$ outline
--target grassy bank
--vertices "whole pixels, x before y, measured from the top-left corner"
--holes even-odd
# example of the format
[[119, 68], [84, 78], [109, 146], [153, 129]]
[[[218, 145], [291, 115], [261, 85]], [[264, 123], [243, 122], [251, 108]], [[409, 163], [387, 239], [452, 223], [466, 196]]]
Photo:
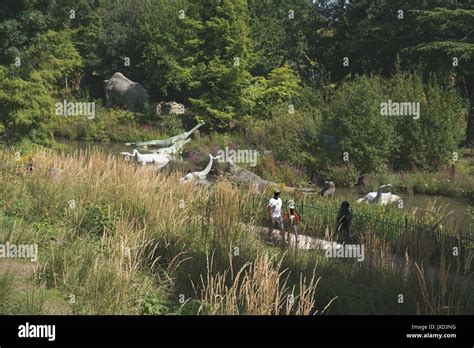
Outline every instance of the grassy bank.
[[54, 123], [53, 130], [54, 134], [60, 137], [72, 140], [79, 140], [109, 142], [117, 142], [144, 141], [163, 138], [167, 137], [167, 134], [175, 135], [184, 131], [180, 121], [176, 118], [169, 117], [163, 118], [156, 117], [152, 122], [147, 122], [144, 115], [116, 109], [106, 109], [98, 105], [95, 116], [92, 120], [85, 116], [57, 116]]
[[[35, 154], [36, 170], [31, 174], [27, 173], [23, 164], [15, 160], [15, 150], [0, 150], [0, 241], [21, 244], [38, 243], [39, 262], [20, 279], [13, 279], [6, 270], [15, 267], [30, 267], [24, 260], [8, 259], [9, 264], [0, 263], [0, 298], [4, 299], [2, 313], [16, 313], [18, 308], [30, 313], [52, 313], [54, 308], [63, 308], [67, 312], [79, 314], [359, 314], [474, 313], [473, 284], [469, 277], [470, 269], [458, 267], [443, 255], [437, 266], [430, 266], [430, 242], [437, 237], [413, 234], [411, 242], [419, 244], [421, 256], [412, 260], [418, 262], [421, 271], [407, 274], [387, 259], [376, 257], [391, 249], [375, 228], [366, 229], [361, 241], [367, 246], [365, 262], [328, 258], [320, 251], [294, 251], [277, 248], [247, 230], [242, 223], [258, 223], [262, 208], [255, 208], [252, 193], [236, 188], [224, 181], [219, 181], [209, 189], [181, 184], [178, 175], [156, 174], [146, 168], [137, 167], [120, 159], [99, 154], [61, 156], [54, 152], [40, 150]], [[427, 274], [430, 267], [435, 267], [442, 276], [429, 281]], [[58, 178], [52, 177], [48, 169], [54, 164], [62, 169]], [[313, 228], [323, 233], [327, 226], [314, 224]]]

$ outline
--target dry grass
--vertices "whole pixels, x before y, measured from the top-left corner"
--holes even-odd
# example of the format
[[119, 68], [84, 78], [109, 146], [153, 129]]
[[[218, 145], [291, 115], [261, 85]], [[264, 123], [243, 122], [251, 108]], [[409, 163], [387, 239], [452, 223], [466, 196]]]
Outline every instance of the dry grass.
[[[222, 273], [213, 270], [212, 261], [200, 268], [190, 253], [221, 251], [219, 255], [225, 255], [237, 244], [241, 249], [256, 242], [255, 236], [242, 229], [243, 218], [252, 220], [252, 202], [250, 193], [238, 190], [225, 181], [219, 182], [210, 189], [191, 184], [182, 184], [179, 179], [182, 173], [171, 175], [156, 173], [148, 167], [138, 167], [132, 163], [96, 152], [79, 152], [64, 156], [55, 152], [41, 150], [34, 154], [35, 170], [33, 174], [22, 174], [24, 164], [11, 160], [13, 153], [2, 152], [1, 157], [10, 162], [3, 166], [34, 198], [25, 209], [35, 217], [48, 216], [54, 221], [60, 221], [65, 231], [59, 242], [47, 243], [47, 257], [38, 272], [38, 279], [75, 296], [78, 302], [73, 306], [76, 313], [92, 314], [137, 313], [140, 294], [146, 289], [153, 292], [154, 284], [159, 284], [160, 293], [171, 295], [177, 282], [183, 282], [182, 274], [191, 266], [198, 269], [202, 282], [194, 287], [205, 308], [212, 307], [211, 313], [234, 314], [316, 314], [315, 303], [316, 278], [306, 279], [302, 274], [299, 284], [287, 284], [288, 271], [280, 271], [281, 262], [275, 262], [263, 254], [256, 257], [255, 261], [248, 262], [234, 275], [231, 255], [229, 271]], [[105, 226], [102, 236], [88, 235], [81, 227], [86, 217], [87, 208], [92, 205], [105, 206], [105, 219], [113, 223]], [[52, 166], [60, 167], [60, 176], [54, 180], [49, 171]], [[220, 267], [228, 261], [219, 259]], [[230, 281], [234, 284], [228, 288], [224, 285]], [[74, 199], [73, 209], [68, 203]], [[19, 181], [17, 173], [22, 173]]]
[[464, 297], [464, 293], [469, 291], [470, 276], [465, 276], [458, 273], [454, 275], [450, 275], [450, 267], [446, 265], [445, 257], [441, 257], [439, 271], [435, 272], [432, 269], [427, 271], [423, 265], [419, 265], [415, 263], [417, 274], [420, 301], [417, 304], [417, 314], [442, 315], [454, 314], [458, 315], [463, 314], [465, 309], [460, 299]]
[[[326, 290], [325, 307], [319, 306], [316, 293], [320, 278], [316, 276], [315, 265], [320, 276], [321, 268], [336, 269], [332, 261], [319, 262], [320, 256], [312, 258], [310, 264], [303, 262], [307, 254], [299, 253], [289, 270], [283, 266], [280, 252], [268, 247], [242, 226], [253, 222], [256, 214], [265, 207], [252, 208], [252, 199], [250, 193], [238, 189], [223, 181], [219, 181], [210, 188], [180, 182], [181, 173], [170, 174], [156, 173], [149, 167], [139, 167], [124, 160], [96, 152], [67, 155], [41, 150], [34, 154], [36, 169], [33, 174], [26, 174], [25, 163], [14, 161], [14, 151], [0, 151], [0, 188], [4, 194], [6, 210], [19, 210], [18, 217], [25, 219], [23, 223], [15, 221], [12, 228], [0, 234], [10, 240], [39, 241], [41, 266], [36, 277], [50, 288], [59, 289], [66, 298], [73, 293], [78, 301], [72, 305], [74, 313], [89, 314], [138, 314], [144, 300], [143, 293], [158, 294], [178, 307], [177, 298], [180, 293], [194, 293], [191, 299], [201, 302], [200, 314], [288, 314], [304, 315], [325, 313], [337, 295], [341, 298], [356, 280], [352, 267], [341, 266], [348, 273], [325, 273], [321, 284], [333, 276], [331, 288]], [[368, 277], [382, 277], [376, 269], [394, 275], [390, 285], [394, 287], [402, 281], [388, 256], [390, 246], [374, 234], [368, 234], [365, 242], [375, 257], [364, 262]], [[463, 299], [460, 293], [450, 288], [448, 279], [442, 301], [438, 301], [439, 288], [431, 291], [428, 283], [422, 286], [424, 297], [419, 311], [427, 312], [440, 306], [460, 306]], [[91, 205], [103, 207], [103, 216], [97, 218], [107, 220], [102, 235], [91, 234], [81, 226]], [[41, 232], [32, 232], [30, 225], [37, 222], [48, 222], [61, 231], [52, 242]], [[61, 169], [58, 179], [51, 178], [49, 169], [53, 164]], [[420, 235], [412, 235], [413, 239], [407, 238], [406, 243], [420, 243]], [[421, 248], [430, 251], [433, 236]], [[354, 298], [363, 306], [369, 306], [356, 294]], [[237, 259], [233, 253], [235, 246], [241, 251]], [[71, 209], [68, 203], [75, 200], [75, 207]], [[337, 292], [333, 293], [332, 286], [337, 287]]]
[[[201, 278], [200, 288], [196, 290], [197, 296], [205, 305], [200, 308], [200, 313], [213, 315], [217, 314], [234, 315], [244, 314], [251, 315], [271, 315], [286, 314], [305, 315], [318, 314], [315, 305], [315, 293], [319, 281], [313, 272], [311, 279], [307, 279], [301, 275], [297, 291], [295, 286], [289, 287], [288, 282], [288, 270], [281, 270], [281, 259], [278, 263], [271, 262], [268, 254], [262, 253], [255, 260], [247, 263], [234, 274], [232, 267], [232, 257], [229, 253], [230, 268], [221, 273], [213, 272], [213, 257], [208, 257], [207, 275]], [[321, 311], [322, 315], [329, 307], [332, 301]]]

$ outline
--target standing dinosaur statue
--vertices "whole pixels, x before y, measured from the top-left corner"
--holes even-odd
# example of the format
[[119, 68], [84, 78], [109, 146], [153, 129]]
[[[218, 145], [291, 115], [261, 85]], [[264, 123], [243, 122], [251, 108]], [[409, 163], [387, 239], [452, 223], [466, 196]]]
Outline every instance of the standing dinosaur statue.
[[181, 181], [185, 182], [198, 181], [202, 180], [205, 181], [208, 173], [209, 173], [212, 167], [213, 163], [213, 161], [221, 157], [219, 156], [214, 157], [210, 154], [209, 153], [209, 158], [210, 158], [209, 162], [205, 169], [201, 171], [197, 171], [186, 174], [185, 176], [181, 178]]
[[185, 140], [199, 128], [205, 124], [204, 122], [201, 122], [194, 127], [189, 131], [169, 138], [164, 140], [153, 140], [145, 142], [130, 143], [126, 143], [126, 145], [132, 145], [140, 147], [153, 146], [170, 146], [181, 140]]
[[324, 183], [324, 187], [320, 190], [319, 194], [326, 198], [327, 197], [331, 197], [331, 199], [334, 195], [335, 189], [335, 185], [333, 181], [325, 181]]

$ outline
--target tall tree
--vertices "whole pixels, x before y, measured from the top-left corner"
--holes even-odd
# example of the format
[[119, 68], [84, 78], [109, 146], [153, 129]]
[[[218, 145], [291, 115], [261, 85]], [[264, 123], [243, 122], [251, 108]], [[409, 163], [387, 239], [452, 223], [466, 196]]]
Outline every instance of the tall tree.
[[189, 53], [195, 55], [192, 71], [194, 81], [189, 100], [195, 108], [203, 112], [210, 125], [217, 129], [225, 129], [233, 125], [233, 121], [242, 105], [244, 89], [248, 86], [250, 79], [249, 67], [250, 53], [248, 18], [248, 7], [247, 0], [192, 0], [195, 10], [189, 15], [201, 21], [203, 27], [197, 28], [196, 37], [198, 45], [197, 50]]
[[195, 10], [187, 0], [180, 0], [172, 2], [165, 0], [156, 1], [146, 1], [144, 7], [144, 15], [140, 23], [140, 35], [144, 43], [143, 55], [139, 66], [143, 69], [145, 77], [145, 84], [149, 89], [151, 95], [159, 99], [169, 98], [182, 102], [186, 102], [186, 98], [193, 87], [192, 69], [195, 63], [195, 58], [198, 53], [197, 49], [201, 42], [196, 34], [203, 28], [200, 20], [190, 17]]

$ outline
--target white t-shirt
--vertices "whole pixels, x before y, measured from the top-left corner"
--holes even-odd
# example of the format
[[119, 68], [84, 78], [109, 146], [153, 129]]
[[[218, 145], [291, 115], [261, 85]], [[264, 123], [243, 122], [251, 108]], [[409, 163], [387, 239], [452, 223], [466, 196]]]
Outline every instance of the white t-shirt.
[[268, 207], [272, 208], [271, 209], [271, 214], [273, 218], [280, 218], [281, 216], [282, 201], [281, 198], [276, 199], [272, 198], [271, 197]]

